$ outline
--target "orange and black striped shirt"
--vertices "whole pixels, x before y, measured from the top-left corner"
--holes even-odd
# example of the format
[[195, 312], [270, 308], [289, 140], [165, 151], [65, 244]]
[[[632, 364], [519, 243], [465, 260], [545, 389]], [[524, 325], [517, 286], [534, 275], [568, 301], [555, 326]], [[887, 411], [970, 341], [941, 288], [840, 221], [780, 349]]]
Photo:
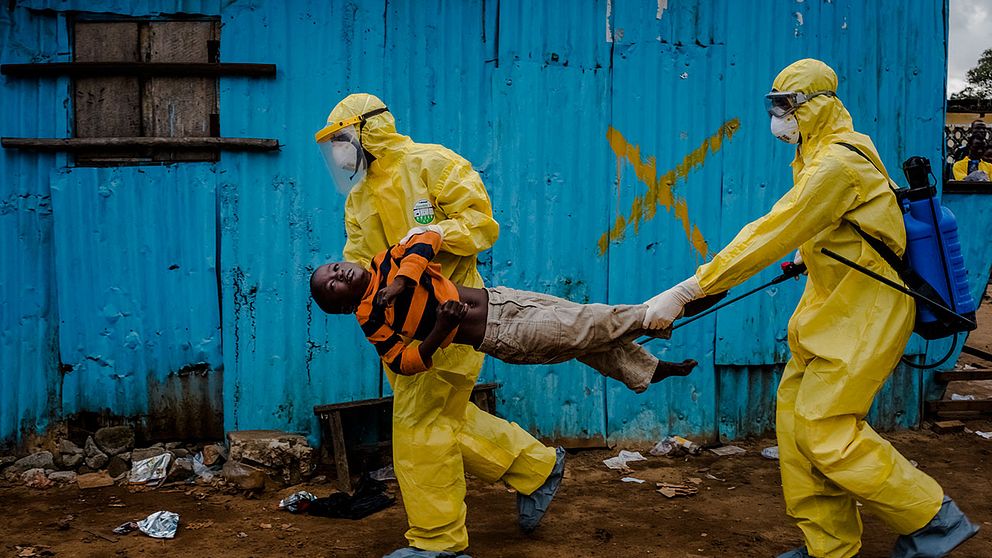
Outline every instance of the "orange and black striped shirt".
[[[395, 372], [406, 376], [427, 370], [432, 364], [421, 359], [418, 347], [412, 346], [403, 338], [423, 340], [434, 328], [438, 306], [450, 300], [459, 300], [456, 284], [442, 275], [440, 266], [431, 262], [440, 247], [442, 237], [433, 231], [415, 235], [404, 245], [395, 245], [375, 256], [371, 264], [372, 279], [355, 314], [364, 333], [386, 365]], [[416, 286], [401, 293], [390, 307], [383, 308], [374, 306], [374, 299], [377, 292], [392, 282], [398, 274], [412, 279]], [[455, 336], [456, 328], [443, 343], [442, 347], [449, 345]]]

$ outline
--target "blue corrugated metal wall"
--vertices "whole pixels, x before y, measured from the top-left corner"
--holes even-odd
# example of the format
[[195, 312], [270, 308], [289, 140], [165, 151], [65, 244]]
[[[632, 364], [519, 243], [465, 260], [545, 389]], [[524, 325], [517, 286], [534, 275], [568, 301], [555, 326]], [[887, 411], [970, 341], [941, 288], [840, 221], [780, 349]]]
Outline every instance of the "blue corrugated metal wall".
[[[201, 384], [166, 388], [172, 402], [187, 390], [224, 413], [224, 428], [283, 428], [315, 433], [312, 405], [388, 394], [372, 351], [350, 319], [320, 315], [308, 302], [307, 275], [316, 264], [341, 255], [343, 199], [333, 192], [311, 137], [336, 101], [351, 91], [370, 91], [387, 101], [402, 131], [419, 141], [446, 144], [471, 160], [487, 183], [502, 230], [499, 242], [481, 258], [489, 282], [550, 293], [581, 301], [638, 302], [684, 277], [789, 188], [791, 150], [769, 136], [761, 99], [778, 69], [799, 56], [821, 57], [838, 71], [840, 91], [860, 130], [872, 135], [890, 169], [913, 153], [940, 160], [945, 70], [946, 2], [826, 0], [524, 2], [520, 0], [272, 2], [29, 0], [2, 14], [3, 62], [67, 59], [66, 12], [83, 10], [141, 16], [181, 13], [221, 17], [221, 61], [276, 63], [276, 79], [221, 78], [220, 87], [222, 135], [278, 138], [284, 147], [274, 154], [223, 154], [219, 163], [113, 169], [66, 169], [66, 158], [4, 150], [0, 170], [19, 179], [5, 182], [0, 222], [19, 242], [3, 246], [2, 298], [4, 313], [0, 438], [44, 429], [46, 419], [86, 411], [142, 416], [158, 409], [149, 385], [170, 381], [184, 365], [202, 363], [210, 370]], [[784, 326], [802, 287], [797, 281], [769, 291], [652, 346], [663, 359], [700, 359], [700, 371], [634, 396], [577, 363], [529, 368], [488, 362], [482, 379], [499, 381], [501, 413], [541, 435], [598, 439], [652, 438], [671, 431], [732, 437], [770, 429], [777, 373], [787, 357]], [[69, 120], [68, 81], [4, 80], [3, 135], [65, 136]], [[900, 369], [882, 393], [872, 416], [882, 426], [910, 425], [919, 420], [920, 374]], [[60, 377], [56, 347], [74, 371]], [[113, 212], [123, 212], [143, 222], [115, 221]]]

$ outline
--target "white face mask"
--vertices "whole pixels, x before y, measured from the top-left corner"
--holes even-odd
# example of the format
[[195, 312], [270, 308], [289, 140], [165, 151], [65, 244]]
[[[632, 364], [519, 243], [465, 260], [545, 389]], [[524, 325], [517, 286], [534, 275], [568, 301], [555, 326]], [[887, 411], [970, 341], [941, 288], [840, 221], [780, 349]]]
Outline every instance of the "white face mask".
[[792, 144], [797, 144], [800, 139], [800, 134], [798, 122], [792, 113], [784, 117], [771, 116], [770, 128], [772, 135], [784, 142]]

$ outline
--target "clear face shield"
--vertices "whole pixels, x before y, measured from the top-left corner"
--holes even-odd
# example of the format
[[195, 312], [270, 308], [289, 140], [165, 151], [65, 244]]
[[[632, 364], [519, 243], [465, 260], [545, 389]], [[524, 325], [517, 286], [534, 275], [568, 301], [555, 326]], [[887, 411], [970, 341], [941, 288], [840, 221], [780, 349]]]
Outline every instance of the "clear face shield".
[[364, 179], [367, 169], [367, 162], [364, 150], [359, 140], [357, 125], [353, 124], [340, 129], [318, 144], [328, 170], [334, 181], [336, 188], [340, 193], [347, 194]]

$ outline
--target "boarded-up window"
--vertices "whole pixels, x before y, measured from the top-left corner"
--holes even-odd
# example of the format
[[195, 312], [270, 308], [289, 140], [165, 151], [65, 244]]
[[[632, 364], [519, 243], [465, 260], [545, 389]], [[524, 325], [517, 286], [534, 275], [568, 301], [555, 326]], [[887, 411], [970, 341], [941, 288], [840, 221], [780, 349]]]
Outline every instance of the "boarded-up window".
[[[105, 77], [77, 77], [74, 82], [75, 137], [219, 137], [217, 77], [136, 76], [109, 76]], [[74, 25], [74, 58], [75, 62], [168, 63], [218, 63], [220, 24], [216, 21], [156, 21], [76, 21]], [[216, 161], [218, 156], [217, 150], [201, 149], [124, 148], [104, 151], [88, 150], [77, 153], [76, 162], [81, 165], [133, 164], [145, 162]]]

